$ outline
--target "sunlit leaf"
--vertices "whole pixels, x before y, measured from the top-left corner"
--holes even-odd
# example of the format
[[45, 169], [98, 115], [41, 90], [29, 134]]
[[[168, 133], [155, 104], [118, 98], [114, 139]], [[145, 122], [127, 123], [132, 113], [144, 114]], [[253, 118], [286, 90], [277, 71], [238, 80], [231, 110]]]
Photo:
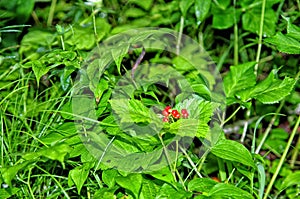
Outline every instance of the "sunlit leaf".
[[219, 157], [226, 160], [238, 162], [245, 165], [255, 168], [255, 166], [254, 162], [250, 153], [246, 148], [245, 146], [235, 141], [224, 139], [225, 140], [221, 140], [214, 145], [211, 149], [211, 152], [218, 157]]

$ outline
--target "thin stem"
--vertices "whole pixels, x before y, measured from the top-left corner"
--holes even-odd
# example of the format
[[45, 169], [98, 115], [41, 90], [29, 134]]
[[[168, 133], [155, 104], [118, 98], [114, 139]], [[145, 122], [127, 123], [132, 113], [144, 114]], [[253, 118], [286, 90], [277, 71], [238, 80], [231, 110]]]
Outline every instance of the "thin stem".
[[244, 124], [243, 132], [240, 140], [242, 144], [243, 142], [244, 144], [244, 139], [245, 139], [249, 123], [249, 119], [251, 114], [251, 110], [247, 110], [246, 115], [246, 122]]
[[300, 137], [299, 135], [297, 143], [293, 151], [290, 164], [291, 168], [293, 169], [299, 153], [300, 141]]
[[53, 19], [56, 5], [57, 1], [58, 0], [52, 0], [49, 13], [47, 22], [47, 26], [51, 26], [52, 24]]
[[70, 199], [69, 195], [67, 193], [63, 187], [62, 186], [60, 182], [56, 179], [58, 177], [56, 176], [51, 175], [48, 171], [47, 171], [37, 165], [35, 165], [36, 167], [42, 171], [47, 174], [54, 180], [57, 185], [61, 190], [62, 192], [65, 196], [65, 198]]
[[63, 41], [63, 36], [62, 35], [60, 36], [62, 47], [62, 49], [65, 50], [64, 39]]
[[241, 106], [239, 106], [226, 120], [222, 122], [220, 126], [223, 127], [225, 123], [227, 123], [231, 118], [235, 116], [237, 112], [241, 109]]
[[236, 0], [234, 0], [234, 24], [235, 22], [234, 27], [234, 65], [238, 65], [238, 49], [239, 51], [238, 42], [238, 27], [236, 17], [236, 10], [235, 8], [236, 4]]
[[185, 17], [181, 16], [180, 21], [180, 28], [177, 42], [176, 47], [176, 54], [179, 55], [180, 51], [180, 45], [182, 37], [184, 24], [184, 18]]
[[[258, 154], [261, 148], [268, 136], [276, 119], [277, 119], [277, 117], [285, 102], [285, 100], [282, 100], [279, 107], [277, 108], [276, 113], [272, 118], [268, 126], [260, 143], [257, 148], [256, 147], [255, 153]], [[255, 139], [254, 137], [253, 139]]]
[[287, 154], [291, 146], [293, 140], [297, 132], [299, 126], [300, 120], [300, 116], [299, 114], [297, 121], [291, 134], [288, 141], [285, 149], [277, 167], [267, 188], [263, 199], [267, 199], [268, 196], [277, 177], [282, 166], [286, 159]]
[[262, 45], [263, 27], [264, 23], [265, 8], [266, 4], [266, 0], [263, 0], [262, 3], [261, 17], [260, 24], [259, 36], [257, 52], [256, 60], [256, 64], [254, 68], [254, 72], [257, 77], [258, 68], [258, 65], [260, 58], [261, 51]]
[[32, 170], [32, 168], [30, 168], [28, 173], [28, 177], [26, 185], [27, 183], [27, 185], [32, 198], [35, 199], [35, 197], [30, 184], [31, 184], [30, 181], [31, 178], [30, 178]]
[[192, 167], [195, 171], [197, 175], [201, 178], [202, 178], [202, 176], [197, 169], [197, 167], [194, 163], [190, 157], [186, 152], [185, 149], [184, 150], [181, 146], [180, 148], [181, 150], [184, 154]]
[[95, 176], [96, 172], [99, 167], [100, 163], [101, 163], [103, 158], [107, 152], [108, 149], [111, 145], [115, 138], [115, 135], [109, 142], [104, 149], [104, 150], [100, 158], [99, 159], [99, 160], [96, 166], [94, 172], [94, 174]]
[[171, 161], [165, 145], [164, 143], [161, 135], [158, 135], [158, 136], [163, 147], [166, 158], [169, 165], [169, 167], [172, 173], [174, 179], [176, 183], [177, 181], [175, 173], [175, 169], [174, 171], [171, 165]]

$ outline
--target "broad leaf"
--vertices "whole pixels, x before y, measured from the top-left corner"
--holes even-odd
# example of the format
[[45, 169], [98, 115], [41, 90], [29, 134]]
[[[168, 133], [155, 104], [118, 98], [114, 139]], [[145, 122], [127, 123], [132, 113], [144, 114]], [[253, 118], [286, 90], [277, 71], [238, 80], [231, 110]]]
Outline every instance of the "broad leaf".
[[107, 169], [109, 170], [104, 170], [102, 173], [102, 179], [105, 184], [110, 188], [114, 187], [115, 185], [115, 177], [119, 175], [117, 171], [118, 170], [112, 169]]
[[290, 93], [293, 89], [296, 82], [296, 80], [292, 78], [286, 77], [285, 78], [283, 81], [278, 80], [273, 82], [273, 83], [269, 88], [262, 92], [255, 95], [254, 98], [262, 102], [262, 103], [266, 103], [266, 104], [278, 102], [288, 95], [290, 94]]
[[201, 24], [204, 21], [208, 14], [210, 10], [211, 2], [211, 0], [195, 0], [195, 13], [197, 20], [197, 25]]
[[217, 106], [217, 104], [212, 103], [208, 101], [206, 101], [199, 97], [195, 95], [193, 95], [193, 97], [185, 100], [182, 102], [177, 104], [174, 108], [178, 110], [187, 109], [189, 115], [188, 119], [183, 119], [171, 124], [170, 127], [170, 132], [179, 135], [184, 136], [188, 136], [192, 137], [196, 134], [197, 137], [202, 138], [206, 137], [207, 134], [209, 129], [208, 124], [213, 114], [213, 112]]
[[128, 52], [129, 48], [129, 44], [125, 44], [127, 43], [124, 44], [111, 49], [112, 56], [118, 69], [119, 74], [121, 74], [121, 64], [123, 59], [126, 55]]
[[280, 187], [281, 190], [283, 190], [291, 186], [298, 185], [299, 187], [300, 181], [300, 171], [295, 171], [295, 172], [288, 175], [283, 181]]
[[132, 191], [131, 192], [135, 198], [138, 198], [142, 184], [142, 175], [137, 173], [133, 174], [128, 174], [130, 175], [123, 177], [125, 176], [117, 176], [115, 179], [117, 184], [118, 184], [122, 187], [130, 191]]
[[250, 88], [256, 84], [256, 77], [254, 73], [254, 68], [255, 62], [251, 62], [243, 64], [236, 66], [231, 66], [230, 68], [230, 72], [226, 75], [224, 79], [224, 83], [225, 91], [227, 99], [227, 104], [231, 104], [238, 101], [237, 100], [235, 94], [239, 91], [244, 90], [248, 88]]
[[168, 183], [173, 184], [174, 182], [174, 178], [171, 171], [169, 167], [164, 167], [158, 170], [153, 171], [146, 173], [154, 177], [155, 178]]
[[103, 187], [96, 191], [93, 198], [98, 199], [98, 198], [101, 199], [99, 198], [104, 199], [115, 199], [115, 191], [120, 188], [117, 186], [113, 186], [115, 187], [109, 188]]
[[[212, 6], [213, 19], [212, 23], [212, 27], [218, 29], [226, 29], [231, 27], [236, 23], [234, 22], [238, 22], [240, 17], [241, 11], [236, 9], [233, 7], [226, 8], [225, 10], [215, 7], [217, 6]], [[234, 14], [235, 12], [235, 16]]]
[[286, 18], [287, 22], [288, 22], [287, 29], [287, 35], [296, 39], [299, 41], [300, 41], [300, 27], [292, 24], [290, 19], [288, 18]]
[[235, 186], [228, 184], [221, 183], [216, 185], [210, 190], [208, 196], [209, 194], [210, 198], [219, 199], [229, 198], [234, 199], [242, 199], [240, 198], [247, 199], [254, 199], [254, 197], [249, 193]]
[[169, 185], [170, 184], [165, 184], [161, 187], [159, 195], [155, 198], [161, 199], [166, 198], [182, 199], [191, 198], [193, 194], [192, 193], [192, 192], [185, 191], [181, 185], [178, 185], [174, 183], [175, 184]]
[[291, 54], [300, 54], [300, 42], [299, 40], [287, 35], [284, 35], [280, 32], [275, 35], [275, 36], [268, 38], [265, 39], [265, 42], [270, 43], [276, 46], [280, 52]]
[[34, 160], [34, 159], [38, 160], [40, 156], [42, 156], [52, 160], [57, 160], [61, 162], [64, 168], [64, 160], [66, 155], [72, 151], [72, 148], [68, 145], [64, 143], [61, 143], [47, 148], [45, 147], [42, 149], [36, 152], [28, 153], [23, 156], [24, 159], [29, 160]]
[[160, 186], [154, 183], [153, 180], [149, 180], [143, 179], [142, 187], [140, 195], [140, 197], [138, 198], [143, 199], [151, 199], [155, 198], [158, 193]]
[[186, 14], [188, 10], [190, 7], [194, 2], [190, 0], [181, 0], [179, 4], [180, 9], [182, 13], [183, 17], [186, 17]]
[[226, 160], [233, 161], [255, 168], [255, 164], [250, 153], [245, 147], [245, 146], [235, 141], [224, 139], [225, 140], [221, 140], [214, 145], [211, 149], [211, 152], [218, 157], [219, 157]]
[[[253, 33], [259, 34], [260, 29], [261, 13], [261, 7], [255, 7], [252, 9], [247, 10], [243, 16], [242, 15], [243, 28]], [[274, 35], [276, 27], [277, 19], [275, 11], [272, 10], [274, 9], [265, 9], [263, 32], [263, 35], [268, 36]]]
[[69, 172], [69, 179], [70, 177], [75, 184], [78, 192], [78, 194], [79, 194], [88, 176], [89, 172], [93, 165], [92, 164], [87, 162], [88, 163], [84, 163], [82, 166], [78, 166], [73, 169]]
[[142, 0], [144, 1], [136, 0], [130, 0], [127, 2], [132, 3], [133, 3], [137, 5], [146, 10], [149, 10], [150, 9], [153, 2], [153, 0]]
[[191, 180], [188, 185], [188, 190], [190, 191], [194, 191], [203, 193], [204, 192], [208, 193], [210, 189], [212, 189], [217, 183], [217, 182], [209, 178], [198, 178]]
[[13, 194], [14, 195], [19, 191], [21, 190], [18, 188], [0, 188], [0, 198], [3, 199], [12, 198]]
[[269, 104], [278, 102], [288, 95], [290, 94], [293, 89], [296, 82], [296, 80], [292, 78], [286, 77], [282, 80], [275, 79], [275, 75], [277, 71], [278, 70], [273, 70], [266, 79], [256, 85], [255, 87], [248, 89], [242, 91], [237, 93], [237, 97], [238, 95], [242, 101], [247, 101], [252, 98], [256, 99], [265, 104]]
[[12, 186], [11, 181], [15, 178], [17, 173], [21, 170], [23, 169], [33, 162], [32, 160], [27, 160], [29, 161], [22, 162], [22, 163], [7, 167], [4, 167], [0, 168], [0, 172], [3, 180], [4, 180], [4, 182], [10, 186]]

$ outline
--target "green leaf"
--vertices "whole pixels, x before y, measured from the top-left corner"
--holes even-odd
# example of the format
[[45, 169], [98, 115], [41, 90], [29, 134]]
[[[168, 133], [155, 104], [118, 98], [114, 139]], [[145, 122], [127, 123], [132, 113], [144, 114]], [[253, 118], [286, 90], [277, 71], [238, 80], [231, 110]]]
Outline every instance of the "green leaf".
[[215, 3], [217, 7], [218, 6], [219, 9], [224, 10], [230, 5], [231, 1], [229, 0], [217, 0], [219, 1], [214, 1], [214, 5]]
[[12, 188], [0, 188], [0, 197], [1, 199], [5, 199], [10, 198], [14, 195], [19, 191], [21, 190], [18, 188], [14, 188], [14, 187]]
[[176, 56], [172, 61], [175, 68], [180, 71], [190, 71], [195, 69], [195, 67], [192, 63], [180, 56]]
[[104, 170], [102, 173], [102, 179], [105, 184], [110, 188], [114, 187], [115, 185], [115, 177], [119, 175], [117, 171], [118, 170], [112, 169], [108, 169], [110, 170]]
[[154, 183], [153, 180], [149, 180], [143, 179], [143, 182], [141, 192], [139, 198], [142, 199], [152, 199], [156, 197], [158, 193], [160, 186]]
[[63, 141], [69, 144], [74, 144], [81, 140], [80, 139], [78, 135], [77, 130], [75, 126], [74, 122], [66, 122], [61, 125], [54, 128], [56, 129], [52, 131], [39, 139], [45, 144], [50, 145], [54, 145], [60, 141], [65, 140]]
[[97, 86], [95, 92], [94, 90], [94, 94], [97, 102], [98, 101], [99, 101], [103, 94], [108, 88], [108, 81], [103, 78], [101, 78]]
[[18, 1], [16, 11], [17, 15], [15, 16], [17, 16], [17, 20], [19, 24], [26, 23], [30, 16], [34, 8], [35, 0], [27, 0], [29, 1], [24, 2], [26, 1]]
[[[213, 18], [212, 27], [218, 29], [226, 29], [232, 27], [235, 23], [235, 21], [239, 22], [238, 21], [240, 17], [241, 11], [239, 10], [235, 10], [235, 8], [234, 7], [230, 7], [225, 10], [215, 7], [217, 6], [212, 6], [212, 10]], [[233, 14], [236, 13], [235, 15]]]
[[295, 171], [295, 172], [288, 175], [283, 181], [280, 187], [280, 190], [283, 190], [291, 186], [298, 185], [300, 184], [300, 171]]
[[4, 167], [0, 168], [0, 172], [3, 179], [5, 183], [9, 185], [10, 187], [12, 186], [11, 182], [15, 177], [18, 172], [26, 167], [34, 161], [31, 160], [27, 160], [29, 161], [22, 162], [22, 163], [7, 167]]
[[296, 38], [286, 35], [284, 35], [280, 32], [275, 35], [275, 36], [268, 38], [267, 37], [264, 41], [268, 43], [270, 43], [276, 46], [280, 52], [291, 54], [300, 54], [300, 44], [299, 39], [294, 39]]
[[161, 199], [166, 198], [182, 199], [191, 198], [193, 194], [191, 193], [193, 192], [188, 192], [183, 189], [182, 186], [174, 183], [172, 185], [166, 184], [165, 184], [161, 187], [159, 195], [155, 198]]
[[252, 98], [256, 99], [265, 104], [269, 104], [276, 103], [283, 99], [285, 97], [290, 94], [293, 89], [296, 82], [296, 80], [292, 78], [286, 77], [282, 80], [275, 79], [275, 75], [277, 72], [277, 70], [273, 70], [266, 79], [256, 85], [255, 87], [242, 91], [237, 94], [243, 101], [247, 101], [251, 98]]
[[217, 182], [209, 178], [197, 178], [192, 180], [191, 180], [188, 185], [188, 190], [191, 191], [205, 193], [205, 192], [208, 193], [210, 189], [212, 189], [217, 183]]
[[42, 149], [36, 152], [28, 153], [23, 156], [24, 159], [29, 160], [39, 159], [40, 156], [43, 156], [49, 159], [53, 160], [57, 160], [61, 162], [64, 168], [64, 160], [66, 155], [72, 151], [72, 148], [68, 145], [64, 143], [61, 143], [47, 148], [45, 147]]
[[126, 99], [112, 99], [110, 101], [113, 111], [117, 114], [120, 119], [121, 124], [122, 123], [144, 123], [148, 124], [153, 122], [160, 123], [159, 119], [154, 112], [143, 105], [141, 101], [133, 99], [130, 100]]
[[170, 132], [178, 135], [185, 136], [194, 136], [196, 132], [197, 137], [202, 138], [206, 137], [207, 134], [209, 129], [208, 124], [207, 124], [210, 120], [214, 110], [216, 104], [214, 104], [208, 101], [203, 100], [203, 99], [196, 95], [192, 95], [194, 96], [181, 102], [176, 104], [174, 108], [178, 110], [187, 109], [187, 110], [189, 114], [189, 118], [187, 119], [178, 120], [177, 122], [171, 124], [170, 127]]
[[288, 21], [287, 30], [287, 36], [289, 36], [293, 38], [294, 38], [299, 41], [300, 39], [300, 27], [292, 24], [290, 19], [288, 18], [284, 18]]
[[[258, 35], [260, 30], [261, 12], [261, 6], [257, 7], [252, 8], [254, 9], [248, 9], [244, 15], [242, 17], [243, 27], [244, 29], [253, 33], [255, 33]], [[264, 21], [263, 28], [263, 35], [266, 36], [270, 36], [274, 35], [276, 27], [277, 21], [277, 19], [275, 11], [272, 9], [265, 9]]]
[[197, 25], [200, 25], [206, 18], [210, 10], [210, 8], [212, 0], [195, 0], [195, 13], [197, 21]]
[[75, 184], [79, 195], [81, 195], [80, 194], [82, 187], [88, 176], [89, 172], [93, 165], [92, 163], [86, 162], [88, 163], [83, 163], [83, 165], [82, 166], [78, 166], [73, 169], [69, 172], [69, 176]]
[[111, 96], [112, 92], [111, 90], [107, 90], [102, 96], [98, 104], [96, 112], [98, 118], [99, 116], [100, 118], [100, 116], [108, 107], [108, 102]]
[[235, 94], [239, 91], [244, 90], [253, 86], [256, 84], [256, 77], [254, 73], [254, 68], [255, 62], [250, 62], [236, 66], [232, 66], [230, 67], [230, 71], [224, 78], [224, 83], [225, 91], [227, 99], [227, 105], [237, 102], [237, 100]]
[[224, 139], [219, 141], [211, 148], [211, 152], [218, 157], [219, 157], [226, 160], [233, 161], [255, 168], [255, 166], [254, 162], [250, 153], [245, 146], [235, 141], [229, 140]]
[[36, 77], [37, 83], [39, 87], [39, 82], [41, 77], [47, 73], [50, 69], [50, 68], [44, 65], [38, 60], [31, 62], [31, 66]]
[[260, 198], [263, 198], [264, 190], [265, 190], [266, 176], [265, 169], [262, 163], [257, 163], [258, 178], [259, 184], [259, 194]]
[[183, 17], [186, 17], [186, 14], [188, 10], [194, 2], [191, 0], [181, 0], [179, 4], [180, 9], [182, 13]]
[[124, 44], [115, 48], [111, 48], [112, 56], [115, 62], [118, 69], [119, 74], [121, 74], [121, 64], [124, 57], [125, 57], [129, 50], [129, 46], [130, 47], [128, 43], [126, 44]]
[[197, 137], [205, 137], [208, 129], [204, 128], [205, 131], [204, 132], [199, 129], [199, 120], [195, 119], [182, 119], [170, 124], [170, 129], [167, 131], [173, 134], [178, 135], [182, 137], [188, 136], [189, 137], [195, 137], [197, 134]]
[[228, 184], [220, 183], [216, 185], [210, 190], [208, 196], [209, 194], [210, 198], [219, 199], [229, 198], [234, 199], [242, 199], [240, 198], [247, 199], [254, 199], [254, 197], [249, 193], [235, 186]]
[[78, 26], [72, 28], [72, 31], [68, 31], [68, 32], [64, 34], [64, 42], [69, 45], [72, 46], [73, 46], [80, 50], [89, 50], [93, 48], [93, 47], [96, 43], [96, 39], [93, 31], [91, 27], [82, 27]]
[[123, 177], [125, 176], [117, 176], [115, 179], [117, 184], [118, 184], [122, 187], [130, 191], [131, 191], [135, 198], [138, 198], [142, 184], [142, 175], [137, 173], [133, 173], [135, 174], [128, 174], [130, 175]]
[[260, 93], [258, 93], [253, 97], [263, 103], [268, 104], [277, 102], [281, 100], [285, 97], [290, 94], [293, 89], [296, 82], [296, 80], [292, 78], [286, 77], [285, 77], [283, 81], [277, 80], [278, 81], [273, 81], [273, 84], [268, 88], [262, 92]]
[[146, 173], [154, 177], [155, 178], [168, 183], [173, 184], [174, 182], [174, 178], [171, 171], [169, 167], [164, 167], [157, 170]]
[[126, 17], [137, 18], [145, 16], [147, 14], [141, 9], [132, 7], [127, 9], [126, 9], [125, 13], [124, 13]]
[[115, 193], [115, 191], [120, 187], [116, 186], [115, 187], [109, 188], [103, 187], [96, 191], [93, 198], [106, 199], [115, 199], [116, 197], [114, 193]]
[[137, 5], [146, 10], [149, 10], [150, 9], [153, 2], [153, 0], [142, 0], [144, 1], [138, 0], [130, 0], [127, 2], [132, 3], [133, 3]]

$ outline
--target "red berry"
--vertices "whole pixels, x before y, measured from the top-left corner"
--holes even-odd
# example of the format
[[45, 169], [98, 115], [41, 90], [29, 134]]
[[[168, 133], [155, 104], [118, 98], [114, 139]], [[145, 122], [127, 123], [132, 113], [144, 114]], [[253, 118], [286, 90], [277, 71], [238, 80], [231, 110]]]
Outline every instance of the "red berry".
[[187, 117], [188, 119], [189, 114], [188, 113], [184, 113], [183, 115], [182, 113], [182, 117], [186, 119]]
[[176, 110], [172, 110], [172, 112], [171, 112], [173, 116], [174, 116], [180, 113]]
[[162, 115], [166, 116], [165, 117], [169, 116], [169, 112], [165, 110], [163, 110], [162, 113]]
[[174, 116], [175, 119], [179, 119], [180, 118], [180, 114], [179, 113]]
[[187, 109], [182, 109], [181, 111], [183, 119], [184, 118], [188, 118], [189, 114], [187, 111]]
[[188, 113], [187, 110], [188, 109], [182, 109], [181, 112], [183, 114]]
[[172, 111], [171, 106], [166, 106], [164, 110], [168, 112]]
[[179, 119], [180, 117], [180, 113], [176, 110], [172, 110], [172, 115], [175, 119]]
[[165, 117], [161, 120], [164, 122], [169, 122], [169, 121], [168, 117]]

